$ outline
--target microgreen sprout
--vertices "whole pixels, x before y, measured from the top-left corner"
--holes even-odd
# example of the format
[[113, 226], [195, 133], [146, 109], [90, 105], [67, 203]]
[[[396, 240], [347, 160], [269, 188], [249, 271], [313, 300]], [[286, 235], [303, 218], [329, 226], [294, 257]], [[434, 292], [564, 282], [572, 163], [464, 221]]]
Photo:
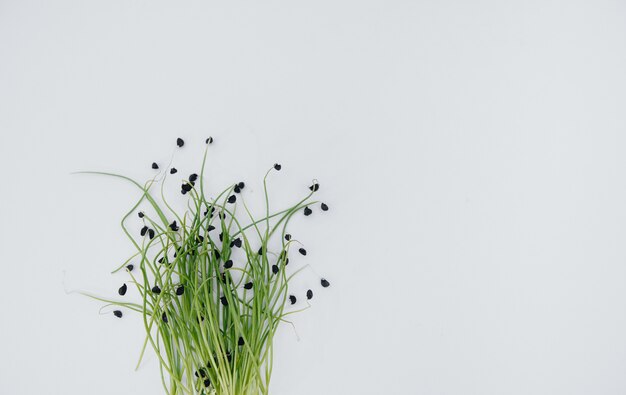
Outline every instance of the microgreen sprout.
[[[206, 193], [205, 166], [213, 138], [209, 136], [199, 174], [193, 173], [180, 181], [180, 190], [189, 208], [183, 213], [177, 213], [167, 201], [164, 190], [166, 171], [143, 184], [122, 175], [98, 172], [83, 172], [115, 177], [133, 183], [141, 192], [141, 197], [124, 217], [121, 224], [134, 249], [133, 255], [113, 272], [125, 269], [128, 279], [117, 291], [122, 300], [114, 300], [83, 293], [98, 300], [120, 308], [113, 311], [115, 317], [122, 318], [124, 309], [141, 314], [146, 336], [137, 365], [138, 367], [149, 344], [158, 358], [163, 385], [168, 395], [268, 395], [273, 365], [274, 336], [280, 324], [288, 321], [286, 317], [305, 308], [294, 310], [289, 306], [297, 304], [297, 296], [289, 293], [291, 280], [309, 266], [303, 263], [287, 269], [291, 249], [296, 245], [299, 253], [304, 256], [308, 252], [286, 230], [291, 219], [300, 211], [309, 216], [316, 201], [312, 197], [319, 189], [319, 184], [314, 180], [307, 193], [288, 208], [271, 212], [268, 190], [268, 179], [273, 170], [278, 171], [283, 167], [277, 163], [270, 167], [263, 179], [265, 213], [259, 218], [255, 218], [245, 203], [244, 182], [234, 183], [212, 198]], [[136, 211], [141, 223], [139, 238], [129, 231], [128, 220]], [[154, 185], [160, 183], [160, 197], [154, 193]], [[307, 301], [313, 298], [313, 289], [306, 290]], [[321, 277], [321, 287], [326, 288], [331, 284]], [[182, 148], [186, 143], [179, 137], [175, 143]], [[125, 300], [133, 295], [138, 295], [139, 302]], [[177, 174], [176, 168], [170, 167], [169, 175]], [[130, 286], [136, 290], [130, 295], [126, 295]], [[327, 212], [328, 206], [321, 202], [321, 209]], [[159, 171], [159, 166], [155, 161], [151, 167]]]

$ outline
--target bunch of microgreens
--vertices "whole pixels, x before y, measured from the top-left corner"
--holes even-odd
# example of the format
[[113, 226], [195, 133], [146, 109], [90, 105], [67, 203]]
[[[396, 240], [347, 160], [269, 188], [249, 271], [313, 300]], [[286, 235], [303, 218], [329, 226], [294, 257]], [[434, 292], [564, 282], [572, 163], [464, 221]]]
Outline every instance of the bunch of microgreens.
[[[204, 170], [208, 151], [213, 139], [209, 137], [199, 175], [192, 174], [182, 181], [181, 193], [188, 196], [188, 211], [181, 216], [167, 203], [161, 181], [160, 204], [155, 200], [151, 187], [160, 181], [157, 175], [144, 185], [122, 175], [99, 172], [81, 172], [117, 177], [131, 182], [142, 191], [142, 196], [123, 218], [120, 224], [137, 251], [115, 271], [126, 270], [131, 278], [118, 289], [119, 296], [125, 296], [128, 285], [136, 287], [142, 303], [119, 301], [83, 294], [115, 306], [142, 314], [146, 337], [139, 358], [138, 367], [148, 344], [155, 350], [160, 363], [162, 381], [167, 394], [236, 395], [250, 395], [267, 394], [272, 369], [273, 339], [279, 325], [288, 315], [304, 309], [285, 312], [286, 303], [297, 304], [297, 297], [289, 294], [289, 280], [309, 265], [288, 273], [289, 251], [295, 243], [300, 254], [306, 255], [306, 250], [286, 232], [289, 221], [296, 213], [311, 214], [312, 196], [320, 187], [314, 180], [307, 195], [292, 206], [271, 214], [266, 181], [270, 172], [281, 170], [281, 165], [275, 164], [267, 173], [263, 181], [266, 213], [262, 218], [254, 219], [243, 199], [236, 199], [245, 187], [243, 181], [232, 185], [210, 200], [203, 189]], [[126, 222], [146, 200], [153, 215], [140, 211], [136, 213], [144, 223], [137, 241], [128, 230]], [[243, 225], [235, 215], [235, 208], [242, 204], [249, 219]], [[280, 251], [270, 251], [268, 241], [279, 234], [282, 242]], [[235, 249], [243, 250], [245, 259], [234, 258]], [[320, 277], [321, 287], [328, 287], [330, 282]], [[123, 315], [122, 310], [114, 310], [113, 314], [120, 319]], [[313, 290], [306, 291], [306, 299], [313, 298]], [[185, 142], [179, 138], [176, 144], [181, 148]], [[321, 202], [321, 209], [327, 212], [328, 206]], [[172, 167], [168, 172], [174, 175], [178, 171]], [[152, 163], [152, 169], [159, 169], [158, 164]]]

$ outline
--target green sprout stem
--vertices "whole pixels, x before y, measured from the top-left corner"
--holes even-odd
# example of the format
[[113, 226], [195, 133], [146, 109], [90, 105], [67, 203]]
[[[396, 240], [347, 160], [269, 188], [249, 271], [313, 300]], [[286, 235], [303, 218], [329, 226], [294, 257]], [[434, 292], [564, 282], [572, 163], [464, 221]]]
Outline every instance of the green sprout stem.
[[[165, 176], [160, 180], [154, 178], [143, 184], [125, 176], [113, 173], [89, 171], [78, 173], [110, 176], [129, 182], [141, 191], [141, 196], [121, 219], [121, 227], [136, 251], [112, 272], [118, 272], [132, 262], [140, 270], [137, 277], [131, 271], [128, 284], [135, 287], [142, 303], [129, 303], [96, 296], [85, 292], [80, 293], [107, 304], [103, 307], [118, 306], [141, 314], [146, 336], [140, 351], [136, 369], [140, 366], [149, 344], [155, 352], [160, 364], [161, 379], [167, 395], [267, 395], [273, 367], [273, 340], [280, 323], [292, 323], [284, 317], [311, 307], [285, 312], [288, 296], [289, 282], [308, 265], [287, 274], [286, 261], [290, 247], [296, 240], [285, 240], [287, 225], [296, 213], [313, 203], [311, 192], [291, 206], [271, 213], [267, 181], [272, 169], [262, 178], [266, 213], [256, 220], [240, 194], [236, 205], [229, 205], [227, 199], [233, 192], [234, 185], [226, 189], [213, 199], [209, 199], [204, 192], [207, 151], [204, 152], [198, 185], [189, 192], [188, 210], [181, 216], [169, 205], [164, 192]], [[126, 225], [127, 220], [146, 201], [155, 216], [144, 213], [143, 220], [154, 232], [154, 237], [136, 240]], [[237, 238], [241, 239], [244, 256], [235, 267], [225, 268], [223, 264], [234, 254], [231, 242]], [[269, 241], [277, 232], [282, 237], [281, 250], [276, 253], [269, 251]], [[243, 226], [236, 216], [237, 208], [241, 203], [250, 221]], [[152, 193], [153, 185], [161, 181], [159, 204]], [[179, 230], [171, 230], [169, 217], [176, 220]], [[220, 243], [214, 235], [220, 230], [223, 235]], [[152, 292], [155, 285], [161, 292]], [[252, 289], [242, 286], [251, 283]]]

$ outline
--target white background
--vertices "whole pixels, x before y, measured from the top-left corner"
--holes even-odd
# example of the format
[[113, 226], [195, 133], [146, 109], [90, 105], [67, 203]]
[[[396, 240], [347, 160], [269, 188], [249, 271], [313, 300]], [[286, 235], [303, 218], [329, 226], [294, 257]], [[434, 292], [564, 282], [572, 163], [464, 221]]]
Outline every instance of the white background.
[[[157, 364], [151, 353], [137, 373], [133, 371], [142, 341], [142, 325], [129, 313], [121, 320], [97, 312], [102, 304], [65, 291], [83, 289], [111, 297], [127, 276], [109, 274], [132, 250], [117, 222], [138, 195], [132, 187], [112, 179], [69, 175], [74, 170], [112, 170], [145, 180], [154, 174], [149, 164], [170, 160], [176, 137], [184, 137], [188, 144], [176, 154], [184, 175], [194, 170], [208, 134], [216, 138], [209, 172], [216, 188], [245, 179], [247, 201], [258, 202], [262, 175], [277, 160], [284, 168], [271, 179], [277, 206], [301, 195], [314, 177], [321, 181], [320, 195], [332, 208], [298, 220], [293, 227], [310, 251], [293, 265], [309, 263], [334, 286], [317, 292], [311, 309], [294, 318], [300, 341], [289, 326], [282, 327], [277, 339], [272, 395], [377, 395], [626, 394], [626, 4], [621, 1], [349, 1], [345, 0], [289, 1], [0, 0], [0, 236], [2, 285], [0, 303], [0, 394], [160, 394]], [[310, 273], [301, 286], [315, 285], [317, 277]]]

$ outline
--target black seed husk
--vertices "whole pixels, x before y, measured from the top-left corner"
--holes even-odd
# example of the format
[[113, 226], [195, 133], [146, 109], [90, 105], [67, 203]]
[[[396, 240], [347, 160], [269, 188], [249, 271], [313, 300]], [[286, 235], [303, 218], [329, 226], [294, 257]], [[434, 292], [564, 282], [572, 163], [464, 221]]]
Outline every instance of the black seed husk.
[[244, 337], [239, 337], [238, 341], [238, 345], [241, 346], [243, 346], [245, 343], [244, 339], [242, 338]]
[[304, 213], [305, 216], [309, 216], [312, 212], [312, 210], [307, 206], [306, 208], [305, 206]]
[[315, 192], [319, 190], [319, 184], [317, 183], [315, 183], [309, 187], [310, 190]]
[[159, 167], [157, 163], [155, 162], [153, 162], [151, 166], [153, 170], [154, 169], [158, 169]]
[[325, 279], [321, 279], [321, 283], [322, 287], [327, 288], [325, 287], [329, 287], [330, 283]]
[[145, 235], [147, 232], [149, 228], [147, 226], [143, 226], [145, 227], [142, 227], [140, 232], [141, 236], [145, 236]]
[[138, 216], [139, 218], [143, 218], [144, 217], [144, 213], [142, 212], [138, 212]]
[[180, 147], [184, 146], [184, 140], [180, 138], [177, 138], [177, 146]]
[[282, 167], [280, 164], [276, 163], [274, 165], [274, 169], [278, 171], [280, 171]]
[[189, 181], [191, 182], [195, 182], [197, 180], [198, 176], [196, 173], [194, 173], [189, 176]]
[[233, 261], [229, 259], [230, 260], [227, 260], [224, 264], [224, 268], [228, 269], [232, 267], [233, 265]]
[[188, 183], [185, 183], [181, 185], [181, 189], [186, 192], [187, 192], [191, 191], [192, 187], [192, 185]]
[[151, 291], [156, 294], [160, 294], [161, 293], [161, 289], [156, 285], [152, 287]]
[[285, 234], [285, 236], [284, 236], [287, 241], [291, 240], [291, 236], [292, 238], [291, 234]]
[[233, 189], [235, 193], [240, 193], [241, 191], [242, 190], [238, 187], [240, 186], [235, 186]]
[[225, 306], [227, 306], [228, 305], [228, 301], [226, 297], [224, 296], [223, 295], [220, 299], [221, 303]]
[[324, 203], [321, 203], [321, 209], [324, 211], [328, 211], [329, 207]]
[[134, 269], [134, 265], [132, 264], [130, 264], [126, 266], [126, 268], [129, 272], [133, 270]]
[[113, 312], [114, 316], [118, 318], [122, 318], [123, 314], [122, 311], [118, 310], [114, 310]]
[[251, 282], [249, 282], [245, 284], [244, 287], [244, 288], [248, 290], [253, 288], [253, 283]]
[[228, 199], [228, 203], [235, 203], [236, 200], [236, 196], [235, 195], [231, 195]]
[[175, 292], [176, 294], [176, 295], [180, 296], [184, 294], [184, 287], [185, 286], [181, 285], [177, 287]]
[[124, 295], [126, 294], [127, 290], [127, 285], [124, 283], [118, 290], [119, 295], [123, 296]]
[[163, 322], [168, 323], [168, 319], [166, 314], [165, 311], [162, 315], [162, 318]]
[[313, 295], [313, 294], [312, 290], [309, 289], [306, 294], [308, 300], [312, 299]]
[[237, 185], [240, 189], [244, 189], [245, 185], [246, 184], [242, 181], [243, 182], [239, 182]]
[[169, 226], [172, 231], [178, 231], [179, 229], [178, 225], [177, 227], [177, 222], [175, 221], [173, 221]]
[[175, 168], [171, 168], [170, 170], [170, 174], [175, 174], [177, 173], [177, 169]]
[[307, 252], [304, 248], [300, 248], [299, 251], [302, 255], [306, 255], [307, 253]]
[[150, 240], [151, 239], [153, 239], [155, 235], [155, 231], [153, 229], [149, 229], [148, 232]]
[[213, 139], [212, 137], [208, 137], [206, 140], [207, 145], [208, 144], [212, 144], [213, 140]]
[[291, 305], [295, 304], [297, 302], [297, 298], [293, 295], [290, 295], [289, 298]]
[[278, 265], [272, 265], [272, 270], [273, 274], [277, 274], [279, 272], [279, 268]]

